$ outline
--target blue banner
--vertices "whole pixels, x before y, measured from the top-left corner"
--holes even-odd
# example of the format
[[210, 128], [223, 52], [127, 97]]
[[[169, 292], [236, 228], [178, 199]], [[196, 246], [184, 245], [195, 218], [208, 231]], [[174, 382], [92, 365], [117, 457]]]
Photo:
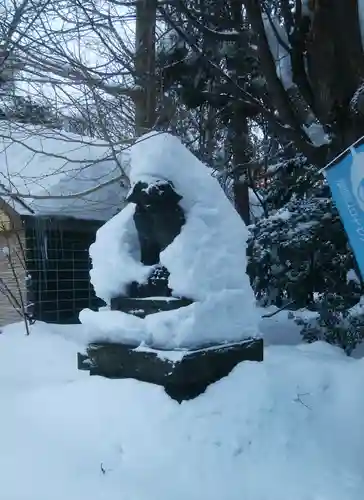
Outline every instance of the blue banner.
[[330, 187], [335, 204], [338, 210], [355, 256], [363, 278], [364, 278], [364, 136], [344, 152], [326, 167], [324, 172]]

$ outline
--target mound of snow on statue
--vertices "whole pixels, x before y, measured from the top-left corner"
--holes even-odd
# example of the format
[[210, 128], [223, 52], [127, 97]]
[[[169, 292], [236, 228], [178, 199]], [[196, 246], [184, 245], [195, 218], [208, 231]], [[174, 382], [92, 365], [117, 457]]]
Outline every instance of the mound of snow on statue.
[[[185, 213], [186, 222], [177, 238], [160, 254], [160, 262], [170, 271], [169, 284], [173, 297], [187, 297], [196, 301], [189, 306], [177, 310], [152, 314], [143, 319], [117, 311], [81, 311], [80, 321], [89, 327], [91, 340], [127, 341], [162, 348], [191, 347], [213, 343], [234, 341], [258, 335], [258, 314], [246, 270], [246, 243], [248, 236], [247, 229], [221, 188], [217, 180], [212, 177], [208, 168], [199, 161], [177, 138], [165, 133], [153, 133], [142, 137], [130, 150], [131, 165], [130, 176], [132, 186], [139, 181], [150, 183], [169, 180], [178, 194], [182, 196], [180, 204]], [[97, 295], [109, 304], [112, 297], [125, 293], [127, 285], [133, 281], [144, 283], [152, 269], [140, 263], [140, 248], [137, 231], [133, 219], [135, 204], [130, 204], [98, 230], [95, 243], [89, 248], [92, 261], [91, 280]]]

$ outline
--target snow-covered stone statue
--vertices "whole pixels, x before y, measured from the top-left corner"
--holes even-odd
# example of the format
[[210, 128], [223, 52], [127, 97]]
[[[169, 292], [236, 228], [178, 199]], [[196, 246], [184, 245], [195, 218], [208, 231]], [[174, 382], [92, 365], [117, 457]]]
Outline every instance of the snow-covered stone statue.
[[160, 262], [160, 255], [173, 241], [179, 234], [186, 221], [185, 214], [179, 203], [182, 198], [174, 189], [172, 182], [160, 180], [153, 180], [148, 183], [139, 181], [135, 184], [127, 198], [128, 202], [136, 204], [133, 219], [138, 235], [140, 250], [140, 262], [145, 266], [149, 266], [150, 272], [146, 281], [142, 283], [134, 281], [127, 286], [126, 292], [116, 297], [111, 298], [110, 303], [111, 309], [131, 313], [143, 318], [148, 314], [166, 310], [175, 309], [181, 306], [190, 304], [192, 301], [185, 299], [178, 300], [172, 296], [172, 291], [169, 286], [169, 272]]
[[132, 187], [127, 199], [128, 203], [124, 209], [99, 229], [95, 242], [89, 250], [92, 261], [91, 279], [97, 295], [108, 304], [107, 310], [81, 312], [80, 320], [87, 327], [92, 343], [122, 344], [141, 352], [151, 350], [188, 352], [213, 346], [250, 345], [250, 355], [236, 360], [235, 364], [243, 359], [262, 359], [262, 343], [259, 337], [258, 323], [259, 317], [246, 269], [246, 243], [248, 231], [243, 222], [208, 169], [182, 145], [177, 138], [165, 133], [152, 133], [141, 138], [130, 150], [130, 178]]

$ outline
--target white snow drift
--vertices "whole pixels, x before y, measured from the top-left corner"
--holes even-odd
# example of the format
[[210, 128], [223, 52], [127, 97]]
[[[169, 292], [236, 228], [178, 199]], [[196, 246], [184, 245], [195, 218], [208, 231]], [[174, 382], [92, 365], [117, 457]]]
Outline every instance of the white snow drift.
[[264, 363], [243, 362], [226, 378], [208, 388], [206, 393], [195, 400], [178, 405], [156, 386], [130, 380], [119, 381], [90, 377], [76, 368], [76, 351], [82, 347], [77, 342], [87, 337], [82, 326], [70, 327], [40, 325], [33, 326], [30, 337], [25, 337], [20, 325], [9, 326], [0, 337], [0, 498], [6, 500], [206, 500], [362, 500], [364, 496], [364, 429], [362, 423], [364, 408], [364, 359], [352, 360], [337, 349], [320, 343], [307, 346], [273, 346], [266, 348]]

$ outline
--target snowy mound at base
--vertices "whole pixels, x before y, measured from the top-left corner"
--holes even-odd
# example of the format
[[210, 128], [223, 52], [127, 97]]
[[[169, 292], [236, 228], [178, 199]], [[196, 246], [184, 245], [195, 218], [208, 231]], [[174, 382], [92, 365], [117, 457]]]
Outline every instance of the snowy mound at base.
[[[0, 389], [1, 399], [0, 454], [0, 496], [2, 500], [312, 500], [362, 500], [364, 496], [364, 435], [363, 424], [364, 402], [364, 359], [353, 360], [338, 349], [319, 343], [303, 346], [270, 346], [265, 351], [265, 363], [243, 362], [227, 377], [210, 387], [199, 398], [179, 405], [168, 397], [161, 387], [132, 380], [110, 380], [77, 371], [75, 359], [80, 346], [74, 342], [84, 337], [83, 326], [35, 324], [29, 337], [25, 337], [21, 324], [10, 327], [0, 337]], [[288, 322], [281, 322], [280, 334], [291, 340], [290, 332], [286, 332]]]
[[[171, 181], [177, 193], [183, 197], [180, 204], [186, 214], [186, 223], [177, 237], [160, 255], [161, 262], [170, 272], [169, 285], [175, 297], [183, 296], [195, 300], [193, 304], [175, 311], [157, 313], [142, 319], [115, 311], [94, 312], [87, 310], [81, 311], [80, 320], [94, 332], [95, 340], [142, 342], [161, 348], [191, 347], [225, 341], [229, 342], [258, 336], [258, 315], [253, 294], [246, 271], [246, 243], [248, 236], [247, 228], [225, 195], [217, 180], [212, 177], [208, 168], [189, 152], [176, 137], [163, 133], [152, 133], [142, 137], [130, 150], [131, 166], [130, 177], [132, 185], [140, 181], [150, 183], [161, 181]], [[109, 304], [111, 298], [125, 293], [126, 286], [132, 281], [145, 282], [152, 268], [141, 264], [138, 236], [133, 219], [135, 204], [130, 204], [101, 228], [90, 250], [92, 261], [91, 280], [97, 295]]]

